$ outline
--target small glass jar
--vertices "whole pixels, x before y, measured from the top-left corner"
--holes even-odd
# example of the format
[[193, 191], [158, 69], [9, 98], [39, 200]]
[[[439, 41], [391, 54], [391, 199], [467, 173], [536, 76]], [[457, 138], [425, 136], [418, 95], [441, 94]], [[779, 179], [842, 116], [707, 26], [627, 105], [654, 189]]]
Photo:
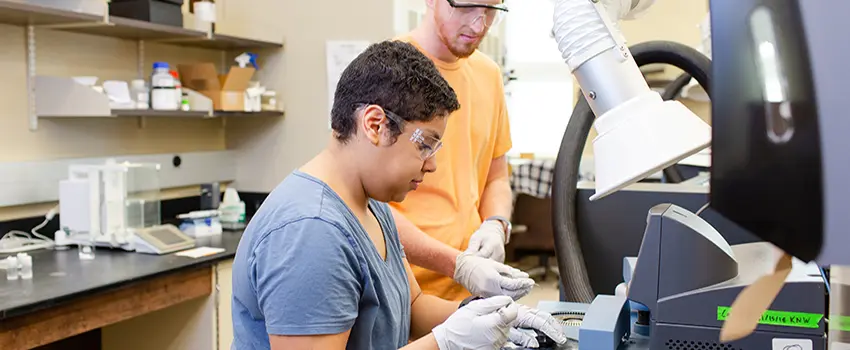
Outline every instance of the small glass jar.
[[277, 102], [276, 91], [265, 91], [261, 96], [261, 107], [262, 111], [279, 111], [279, 107]]

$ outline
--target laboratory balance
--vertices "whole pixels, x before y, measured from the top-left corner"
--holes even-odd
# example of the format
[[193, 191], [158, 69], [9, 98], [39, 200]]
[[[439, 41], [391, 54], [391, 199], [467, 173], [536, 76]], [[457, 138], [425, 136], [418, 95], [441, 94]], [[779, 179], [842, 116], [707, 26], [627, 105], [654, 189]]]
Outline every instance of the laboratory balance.
[[91, 246], [105, 247], [150, 254], [166, 254], [194, 247], [196, 242], [173, 225], [161, 223], [161, 212], [159, 174], [160, 164], [120, 163], [111, 160], [103, 164], [70, 165], [68, 179], [60, 181], [60, 229], [56, 234], [56, 242], [57, 246], [77, 245], [82, 247]]

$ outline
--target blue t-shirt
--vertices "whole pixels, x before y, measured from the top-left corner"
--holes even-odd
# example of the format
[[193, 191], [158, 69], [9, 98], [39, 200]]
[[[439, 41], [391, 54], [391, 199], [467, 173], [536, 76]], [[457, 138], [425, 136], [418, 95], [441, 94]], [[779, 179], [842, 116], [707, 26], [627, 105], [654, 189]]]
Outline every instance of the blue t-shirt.
[[347, 349], [397, 349], [408, 344], [410, 328], [410, 300], [409, 285], [403, 261], [404, 254], [388, 204], [370, 200], [369, 207], [380, 223], [386, 244], [386, 260], [382, 259], [362, 225], [338, 195], [321, 180], [296, 170], [282, 181], [264, 202], [247, 227], [239, 244], [233, 267], [233, 287], [232, 312], [234, 331], [233, 349], [269, 349], [269, 335], [305, 335], [336, 334], [351, 329]]

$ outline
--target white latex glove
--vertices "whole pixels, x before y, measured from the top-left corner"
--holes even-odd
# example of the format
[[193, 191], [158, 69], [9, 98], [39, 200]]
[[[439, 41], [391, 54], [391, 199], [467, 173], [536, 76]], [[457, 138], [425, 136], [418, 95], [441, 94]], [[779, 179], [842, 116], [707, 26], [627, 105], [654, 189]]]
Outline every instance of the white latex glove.
[[432, 331], [440, 350], [493, 349], [500, 349], [508, 339], [508, 335], [517, 317], [520, 305], [513, 303], [512, 299], [506, 296], [498, 296], [485, 299], [475, 300], [455, 312], [443, 323], [435, 327]]
[[479, 228], [471, 236], [466, 252], [470, 253], [502, 263], [505, 261], [505, 236], [504, 227], [501, 222], [493, 220], [488, 220], [481, 224]]
[[527, 273], [501, 263], [464, 252], [458, 255], [456, 259], [456, 266], [454, 274], [454, 280], [461, 284], [474, 296], [488, 297], [502, 295], [508, 296], [516, 300], [528, 294], [535, 283]]
[[[549, 313], [524, 306], [520, 306], [515, 327], [535, 329], [540, 331], [559, 344], [565, 343], [567, 339], [561, 326]], [[516, 329], [512, 329], [509, 335], [510, 341], [518, 345], [528, 348], [535, 348], [539, 347], [537, 340]]]

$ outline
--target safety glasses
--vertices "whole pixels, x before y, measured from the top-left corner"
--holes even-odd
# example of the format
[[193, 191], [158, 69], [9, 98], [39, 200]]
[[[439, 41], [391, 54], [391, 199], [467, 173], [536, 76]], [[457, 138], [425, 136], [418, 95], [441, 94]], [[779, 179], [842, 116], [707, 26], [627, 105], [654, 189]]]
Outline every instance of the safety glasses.
[[472, 1], [465, 1], [447, 0], [451, 8], [450, 20], [457, 19], [466, 24], [471, 26], [481, 19], [485, 27], [489, 28], [498, 25], [504, 15], [508, 10], [507, 6], [503, 4], [488, 4]]
[[[409, 140], [416, 145], [420, 157], [423, 162], [431, 158], [442, 146], [442, 141], [432, 136], [428, 135], [420, 128], [416, 128], [413, 132]], [[406, 121], [396, 114], [382, 107], [381, 108], [388, 120], [398, 125], [399, 130], [403, 130]], [[366, 104], [361, 104], [360, 108], [367, 106]]]

